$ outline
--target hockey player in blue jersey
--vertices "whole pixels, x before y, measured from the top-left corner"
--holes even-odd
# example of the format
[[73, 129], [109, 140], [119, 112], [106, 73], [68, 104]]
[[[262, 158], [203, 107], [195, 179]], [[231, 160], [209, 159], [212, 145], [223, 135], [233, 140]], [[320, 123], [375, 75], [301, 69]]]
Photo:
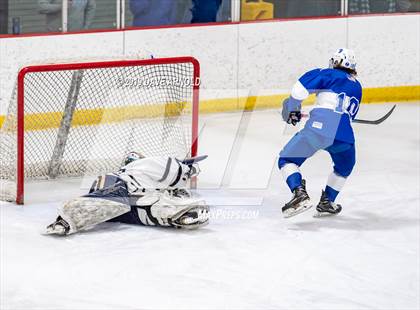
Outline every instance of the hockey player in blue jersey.
[[355, 164], [355, 140], [351, 123], [358, 111], [362, 96], [362, 88], [356, 77], [356, 62], [353, 50], [342, 48], [335, 52], [330, 61], [330, 67], [326, 69], [314, 69], [304, 74], [293, 86], [290, 97], [283, 102], [282, 118], [289, 124], [296, 125], [301, 119], [301, 102], [312, 93], [316, 94], [316, 102], [303, 129], [294, 136], [281, 151], [278, 165], [288, 186], [293, 194], [293, 198], [281, 209], [285, 217], [290, 217], [308, 210], [312, 205], [299, 168], [306, 160], [320, 150], [324, 150], [329, 153], [334, 165], [333, 170], [328, 178], [326, 187], [322, 192], [320, 200], [316, 208], [316, 216], [320, 216], [338, 214], [342, 209], [341, 205], [335, 203], [336, 197], [342, 189]]

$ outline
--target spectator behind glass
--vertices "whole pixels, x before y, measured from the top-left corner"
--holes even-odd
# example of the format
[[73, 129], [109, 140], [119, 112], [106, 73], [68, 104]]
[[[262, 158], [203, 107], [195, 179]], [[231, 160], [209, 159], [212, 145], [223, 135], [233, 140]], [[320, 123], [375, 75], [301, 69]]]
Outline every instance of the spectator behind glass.
[[216, 22], [217, 15], [221, 4], [223, 0], [192, 0], [193, 5], [191, 10], [192, 16], [191, 23], [201, 23]]
[[7, 3], [4, 1], [0, 0], [0, 34], [7, 34], [8, 32], [8, 3]]
[[130, 10], [133, 15], [133, 26], [137, 27], [146, 26], [150, 26], [169, 25], [177, 23], [177, 8], [178, 0], [130, 0]]
[[322, 16], [330, 16], [339, 15], [340, 5], [341, 7], [340, 1], [332, 0], [287, 0], [285, 2], [286, 12], [285, 17], [291, 18], [295, 17]]
[[[68, 0], [68, 31], [82, 30], [90, 28], [95, 15], [96, 5], [95, 0]], [[62, 31], [62, 0], [38, 0], [39, 13], [46, 15], [46, 25], [47, 31], [54, 32]]]
[[349, 0], [349, 14], [359, 14], [382, 13], [406, 12], [410, 9], [411, 4], [410, 0]]

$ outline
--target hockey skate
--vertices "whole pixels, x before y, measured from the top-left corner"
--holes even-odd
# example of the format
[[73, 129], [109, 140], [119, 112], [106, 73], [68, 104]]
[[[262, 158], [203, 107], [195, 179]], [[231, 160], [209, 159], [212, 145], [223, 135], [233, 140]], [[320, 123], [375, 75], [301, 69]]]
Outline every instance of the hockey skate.
[[60, 216], [59, 215], [55, 222], [46, 227], [46, 234], [66, 235], [67, 235], [70, 230], [70, 225]]
[[307, 210], [311, 208], [312, 206], [309, 195], [307, 194], [306, 189], [306, 185], [305, 180], [302, 180], [302, 185], [296, 188], [293, 192], [293, 197], [282, 209], [283, 214], [285, 218], [288, 218], [294, 216]]
[[335, 203], [329, 200], [325, 192], [326, 191], [322, 191], [321, 199], [316, 208], [317, 212], [314, 216], [315, 217], [321, 217], [335, 215], [341, 212], [342, 208], [341, 205]]

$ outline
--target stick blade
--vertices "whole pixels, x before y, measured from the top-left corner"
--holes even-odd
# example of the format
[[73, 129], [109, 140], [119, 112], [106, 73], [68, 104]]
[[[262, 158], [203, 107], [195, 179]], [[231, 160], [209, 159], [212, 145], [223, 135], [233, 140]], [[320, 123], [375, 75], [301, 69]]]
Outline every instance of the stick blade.
[[191, 165], [195, 163], [199, 162], [206, 159], [209, 156], [207, 155], [200, 155], [202, 156], [191, 157], [193, 158], [188, 158], [183, 160], [182, 163], [186, 165]]
[[379, 119], [375, 120], [370, 120], [354, 119], [353, 121], [354, 123], [365, 124], [370, 124], [377, 125], [383, 122], [387, 119], [388, 119], [391, 114], [392, 114], [396, 107], [396, 105], [394, 105], [390, 110], [389, 112]]

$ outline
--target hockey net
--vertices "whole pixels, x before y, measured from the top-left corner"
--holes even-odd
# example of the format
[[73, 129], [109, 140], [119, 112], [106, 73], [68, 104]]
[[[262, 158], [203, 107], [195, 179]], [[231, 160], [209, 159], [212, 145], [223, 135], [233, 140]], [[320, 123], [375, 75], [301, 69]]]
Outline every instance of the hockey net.
[[174, 58], [57, 64], [29, 66], [20, 70], [16, 86], [6, 116], [0, 122], [0, 200], [15, 201], [21, 205], [24, 200], [24, 182], [30, 180], [96, 175], [118, 170], [128, 152], [137, 151], [147, 156], [169, 155], [183, 158], [196, 155], [197, 149], [199, 72], [199, 62], [191, 57]]

